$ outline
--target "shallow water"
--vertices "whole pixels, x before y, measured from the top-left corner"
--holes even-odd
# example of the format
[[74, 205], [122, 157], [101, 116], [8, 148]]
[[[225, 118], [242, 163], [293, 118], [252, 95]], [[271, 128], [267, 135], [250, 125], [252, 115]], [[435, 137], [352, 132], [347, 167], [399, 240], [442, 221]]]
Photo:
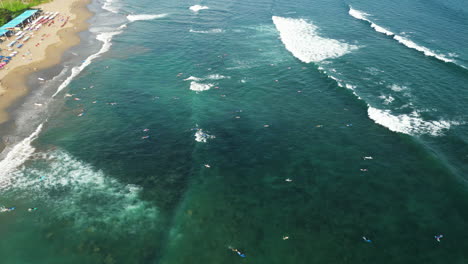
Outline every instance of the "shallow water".
[[[89, 43], [95, 55], [89, 59], [84, 47], [73, 78], [65, 78], [45, 93], [52, 97], [43, 126], [1, 163], [1, 206], [16, 206], [16, 211], [0, 213], [2, 239], [0, 251], [7, 263], [232, 263], [246, 262], [259, 263], [358, 263], [367, 262], [390, 263], [462, 263], [465, 258], [468, 196], [465, 176], [468, 168], [466, 84], [468, 80], [468, 55], [465, 45], [467, 11], [456, 1], [409, 3], [366, 3], [334, 1], [233, 1], [171, 2], [142, 0], [137, 3], [125, 1], [96, 2], [91, 6], [97, 13], [87, 38], [99, 40]], [[375, 24], [395, 34], [390, 36], [375, 29]], [[241, 259], [230, 247], [237, 248], [248, 257]], [[445, 235], [439, 243], [433, 237], [439, 234]], [[394, 36], [400, 36], [417, 45], [409, 44]], [[373, 241], [366, 244], [363, 235]]]

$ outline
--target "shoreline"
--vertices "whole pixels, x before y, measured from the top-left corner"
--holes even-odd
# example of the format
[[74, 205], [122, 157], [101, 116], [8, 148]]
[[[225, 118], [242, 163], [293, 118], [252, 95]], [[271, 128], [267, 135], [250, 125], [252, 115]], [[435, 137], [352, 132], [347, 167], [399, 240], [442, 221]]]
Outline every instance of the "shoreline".
[[[19, 62], [10, 69], [6, 69], [0, 72], [0, 77], [1, 81], [0, 88], [0, 125], [10, 121], [10, 114], [8, 110], [17, 101], [28, 94], [35, 87], [28, 87], [27, 82], [28, 76], [35, 72], [49, 68], [59, 64], [65, 51], [79, 44], [81, 40], [78, 34], [79, 33], [89, 28], [88, 19], [94, 14], [86, 7], [93, 0], [75, 0], [67, 4], [66, 0], [55, 0], [35, 7], [35, 8], [41, 8], [46, 11], [54, 11], [60, 8], [66, 8], [70, 17], [69, 23], [64, 27], [48, 33], [56, 35], [51, 38], [44, 41], [43, 47], [38, 48], [37, 52], [42, 54], [35, 59], [28, 63]], [[14, 60], [20, 60], [19, 56]]]

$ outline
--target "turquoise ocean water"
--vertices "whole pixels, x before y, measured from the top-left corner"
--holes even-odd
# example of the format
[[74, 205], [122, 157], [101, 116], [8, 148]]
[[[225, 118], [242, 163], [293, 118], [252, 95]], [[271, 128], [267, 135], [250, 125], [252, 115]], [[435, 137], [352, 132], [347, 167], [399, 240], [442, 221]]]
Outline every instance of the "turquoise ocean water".
[[[82, 43], [65, 54], [63, 64], [30, 77], [33, 93], [15, 106], [15, 119], [2, 129], [3, 139], [9, 142], [0, 162], [0, 206], [17, 208], [13, 211], [0, 213], [0, 248], [1, 264], [104, 263], [282, 263], [468, 263], [468, 49], [468, 9], [464, 1], [362, 1], [324, 0], [180, 1], [118, 0], [105, 2], [98, 0], [89, 6], [95, 13], [90, 30], [81, 34]], [[229, 248], [237, 248], [247, 256], [243, 259]], [[38, 82], [36, 77], [47, 77], [45, 82]], [[434, 236], [443, 234], [439, 243]]]

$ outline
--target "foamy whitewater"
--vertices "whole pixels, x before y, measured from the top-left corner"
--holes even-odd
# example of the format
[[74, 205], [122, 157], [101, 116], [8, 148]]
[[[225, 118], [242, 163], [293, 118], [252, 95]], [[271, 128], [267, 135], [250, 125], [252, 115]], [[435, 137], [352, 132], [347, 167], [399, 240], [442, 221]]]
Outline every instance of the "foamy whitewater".
[[[468, 60], [464, 35], [468, 35], [459, 1], [361, 1], [352, 5], [373, 15], [350, 9], [340, 0], [292, 1], [283, 0], [217, 1], [165, 1], [96, 0], [88, 6], [93, 13], [89, 31], [81, 34], [81, 43], [64, 54], [62, 64], [33, 74], [29, 79], [31, 92], [12, 107], [10, 123], [0, 126], [1, 139], [7, 147], [0, 156], [0, 263], [62, 264], [145, 263], [177, 264], [238, 263], [244, 261], [230, 247], [244, 253], [246, 262], [292, 264], [305, 262], [361, 264], [368, 258], [379, 264], [396, 263], [422, 263], [427, 260], [461, 264], [468, 258], [466, 231], [468, 227], [468, 190], [464, 183], [468, 178], [468, 103], [468, 72], [449, 63], [444, 63], [401, 44], [395, 34], [413, 41], [464, 65]], [[100, 3], [114, 12], [102, 10]], [[434, 236], [444, 234], [439, 243]]]
[[195, 139], [197, 142], [206, 143], [208, 139], [212, 139], [216, 138], [215, 136], [207, 134], [208, 133], [203, 132], [203, 130], [201, 129], [197, 129], [195, 134], [194, 135]]
[[[101, 55], [109, 50], [112, 44], [112, 38], [116, 35], [123, 33], [120, 29], [119, 31], [99, 33], [96, 37], [96, 39], [102, 42], [103, 42], [103, 44], [100, 50], [96, 53], [90, 56], [79, 66], [74, 67], [71, 71], [71, 75], [58, 87], [56, 92], [51, 96], [54, 97], [58, 94], [65, 88], [69, 85], [71, 81], [83, 71], [87, 66], [91, 64], [93, 60], [100, 57]], [[123, 25], [120, 27], [124, 28]]]
[[447, 62], [455, 63], [455, 61], [446, 57], [445, 55], [439, 54], [433, 51], [428, 48], [421, 46], [410, 40], [404, 37], [398, 35], [376, 24], [368, 18], [369, 15], [365, 13], [355, 9], [349, 7], [349, 14], [355, 18], [364, 21], [368, 22], [373, 29], [378, 32], [392, 37], [400, 43], [404, 45], [409, 48], [414, 49], [423, 53], [424, 55], [436, 58], [442, 61]]
[[332, 39], [321, 37], [318, 34], [318, 28], [311, 23], [303, 19], [284, 18], [282, 17], [273, 16], [272, 18], [275, 25], [280, 34], [281, 39], [287, 50], [291, 52], [298, 59], [306, 63], [315, 62], [319, 62], [323, 60], [339, 57], [352, 51], [358, 48], [357, 46], [351, 45]]
[[[118, 27], [116, 31], [97, 33], [96, 39], [103, 42], [101, 49], [97, 52], [88, 57], [80, 66], [73, 67], [71, 71], [71, 75], [58, 87], [56, 92], [51, 96], [54, 97], [70, 84], [71, 81], [77, 76], [88, 66], [92, 63], [92, 61], [98, 58], [103, 54], [110, 50], [110, 48], [112, 45], [112, 41], [113, 37], [122, 33], [123, 33], [123, 29], [127, 28], [127, 24], [123, 24]], [[140, 15], [128, 15], [127, 18], [130, 22], [146, 20], [151, 20], [165, 17], [169, 14], [144, 14]]]
[[189, 8], [189, 9], [194, 12], [199, 12], [201, 10], [205, 10], [210, 8], [208, 6], [194, 5]]
[[[74, 158], [69, 154], [61, 150], [55, 150], [49, 153], [37, 154], [38, 158], [33, 162], [42, 164], [41, 169], [23, 169], [12, 174], [14, 185], [12, 191], [25, 198], [32, 196], [37, 200], [41, 200], [54, 210], [64, 219], [71, 219], [78, 230], [87, 228], [91, 225], [98, 225], [111, 231], [115, 230], [136, 231], [143, 222], [148, 228], [154, 227], [157, 214], [157, 209], [150, 204], [139, 199], [141, 188], [135, 185], [123, 184], [88, 165]], [[60, 189], [60, 194], [56, 193]]]
[[202, 78], [193, 76], [187, 77], [189, 78], [184, 79], [184, 81], [196, 81], [211, 80], [215, 80], [230, 79], [230, 76], [226, 76], [219, 74], [212, 74]]
[[167, 14], [141, 14], [139, 15], [128, 15], [127, 18], [130, 22], [145, 20], [150, 20], [167, 17], [169, 15]]
[[118, 13], [119, 8], [115, 5], [116, 0], [106, 0], [103, 5], [102, 8], [113, 13]]
[[8, 153], [4, 157], [0, 162], [0, 190], [7, 187], [11, 184], [10, 179], [11, 173], [25, 162], [34, 153], [35, 149], [31, 144], [39, 135], [42, 129], [43, 125], [41, 123], [31, 135], [20, 142], [11, 148], [5, 148], [2, 153]]
[[195, 81], [192, 81], [190, 84], [190, 90], [198, 92], [204, 91], [208, 90], [214, 86], [214, 84], [208, 83], [199, 83]]
[[414, 111], [409, 115], [392, 115], [390, 110], [382, 110], [369, 106], [368, 107], [368, 115], [374, 122], [387, 128], [392, 131], [412, 135], [418, 135], [427, 134], [433, 136], [440, 136], [453, 125], [459, 125], [459, 122], [447, 121], [442, 120], [440, 121], [424, 121], [421, 117], [418, 112]]

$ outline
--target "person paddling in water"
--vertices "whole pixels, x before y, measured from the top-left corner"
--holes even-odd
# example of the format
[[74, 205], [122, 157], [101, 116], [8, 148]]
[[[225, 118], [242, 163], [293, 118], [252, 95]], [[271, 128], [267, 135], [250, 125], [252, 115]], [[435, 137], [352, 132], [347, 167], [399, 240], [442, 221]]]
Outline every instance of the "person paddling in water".
[[230, 248], [232, 251], [237, 253], [240, 257], [245, 258], [246, 256], [246, 255], [242, 253], [237, 249], [230, 247]]

